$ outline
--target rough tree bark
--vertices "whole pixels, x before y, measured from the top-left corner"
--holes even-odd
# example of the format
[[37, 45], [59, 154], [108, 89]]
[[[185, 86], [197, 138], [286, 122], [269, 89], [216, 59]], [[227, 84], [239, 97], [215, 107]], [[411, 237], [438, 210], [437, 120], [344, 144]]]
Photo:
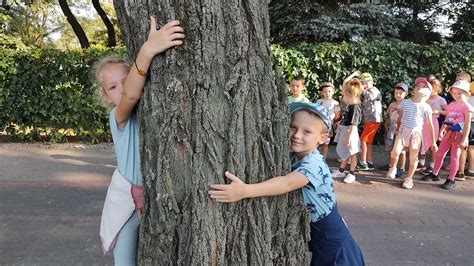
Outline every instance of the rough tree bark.
[[179, 19], [187, 32], [184, 45], [155, 58], [140, 105], [141, 159], [145, 190], [145, 212], [141, 220], [140, 237], [140, 263], [145, 264], [178, 265], [301, 265], [308, 264], [309, 253], [307, 248], [308, 222], [299, 191], [283, 196], [248, 200], [228, 205], [218, 204], [210, 200], [207, 194], [209, 184], [226, 182], [223, 173], [227, 169], [251, 184], [273, 176], [283, 174], [289, 170], [288, 149], [288, 114], [284, 84], [276, 85], [272, 70], [272, 57], [268, 42], [269, 34], [268, 2], [257, 0], [240, 1], [204, 0], [199, 1], [171, 0], [156, 1], [134, 0], [114, 0], [115, 6], [122, 32], [132, 60], [147, 36], [149, 15], [155, 15], [160, 26], [172, 19]]

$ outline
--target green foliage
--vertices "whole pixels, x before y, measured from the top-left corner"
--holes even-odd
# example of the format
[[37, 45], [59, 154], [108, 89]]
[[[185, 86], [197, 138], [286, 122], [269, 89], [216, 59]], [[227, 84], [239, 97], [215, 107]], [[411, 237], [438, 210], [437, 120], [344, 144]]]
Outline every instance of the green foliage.
[[28, 140], [45, 139], [51, 141], [64, 141], [66, 135], [71, 135], [81, 138], [85, 138], [93, 142], [109, 138], [107, 112], [98, 102], [91, 72], [91, 67], [97, 59], [111, 52], [124, 53], [124, 48], [113, 51], [98, 47], [85, 50], [60, 51], [51, 49], [33, 49], [18, 51], [7, 49], [1, 49], [2, 57], [0, 57], [0, 131], [6, 131], [9, 135]]
[[319, 1], [297, 0], [272, 0], [269, 6], [272, 42], [286, 45], [298, 43], [302, 41], [311, 42], [331, 42], [352, 41], [386, 39], [395, 39], [399, 37], [399, 29], [403, 27], [407, 22], [406, 18], [395, 16], [392, 12], [389, 5], [357, 3], [349, 4], [345, 1]]
[[[33, 49], [17, 50], [0, 48], [0, 129], [10, 135], [28, 140], [66, 141], [66, 135], [73, 135], [94, 142], [110, 138], [107, 111], [99, 104], [91, 72], [93, 63], [108, 53], [125, 54], [125, 49], [121, 48], [112, 50], [97, 46], [89, 49], [62, 51], [50, 49]], [[338, 87], [345, 77], [357, 69], [369, 72], [374, 76], [376, 84], [383, 94], [385, 106], [392, 101], [393, 86], [398, 82], [405, 81], [412, 83], [417, 76], [426, 76], [432, 73], [438, 76], [446, 86], [452, 83], [457, 72], [464, 70], [474, 73], [474, 43], [437, 44], [421, 46], [416, 44], [400, 42], [377, 41], [375, 42], [331, 44], [301, 44], [293, 48], [283, 48], [277, 45], [273, 45], [274, 64], [280, 68], [287, 82], [296, 75], [305, 76], [308, 96], [313, 101], [319, 98], [318, 86], [322, 83], [330, 80]], [[337, 89], [336, 98], [341, 90]]]
[[[392, 94], [394, 85], [400, 82], [405, 81], [412, 83], [416, 77], [434, 74], [447, 86], [453, 83], [455, 76], [459, 71], [464, 70], [474, 73], [474, 43], [468, 43], [442, 44], [438, 43], [424, 46], [411, 43], [380, 41], [374, 42], [330, 44], [331, 43], [313, 44], [301, 44], [296, 47], [287, 49], [277, 45], [272, 46], [275, 65], [281, 69], [286, 80], [290, 81], [295, 75], [303, 75], [306, 79], [307, 95], [314, 101], [319, 98], [318, 86], [324, 82], [331, 81], [337, 86], [341, 85], [344, 78], [356, 70], [372, 73], [377, 86], [383, 94], [384, 102], [387, 106], [392, 100]], [[336, 95], [340, 94], [340, 89], [336, 89]]]

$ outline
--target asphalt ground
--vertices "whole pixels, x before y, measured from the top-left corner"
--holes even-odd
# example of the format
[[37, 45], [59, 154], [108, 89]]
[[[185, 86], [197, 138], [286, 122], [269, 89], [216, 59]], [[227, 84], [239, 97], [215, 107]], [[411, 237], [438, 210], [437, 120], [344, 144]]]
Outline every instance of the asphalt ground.
[[[89, 145], [72, 143], [51, 145], [37, 144], [0, 144], [0, 265], [113, 265], [112, 256], [103, 256], [99, 241], [99, 227], [101, 210], [108, 183], [115, 167], [115, 156], [111, 144]], [[401, 189], [401, 179], [391, 180], [384, 178], [385, 172], [377, 171], [358, 172], [356, 183], [344, 184], [341, 179], [335, 179], [335, 189], [339, 208], [355, 238], [362, 248], [368, 265], [474, 265], [474, 179], [458, 182], [453, 190], [444, 190], [439, 187], [444, 181], [444, 171], [439, 182], [422, 182], [416, 175], [415, 186], [412, 190]], [[389, 155], [380, 147], [375, 147], [376, 167], [386, 163]], [[328, 161], [331, 166], [337, 166], [332, 148]]]

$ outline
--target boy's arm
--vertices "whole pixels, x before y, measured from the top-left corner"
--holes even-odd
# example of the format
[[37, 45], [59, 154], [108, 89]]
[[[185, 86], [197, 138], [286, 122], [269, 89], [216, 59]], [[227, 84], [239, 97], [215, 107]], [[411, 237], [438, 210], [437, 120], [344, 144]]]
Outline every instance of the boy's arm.
[[216, 184], [210, 185], [210, 191], [208, 192], [211, 198], [219, 202], [231, 203], [247, 198], [252, 198], [256, 197], [280, 195], [296, 190], [306, 185], [309, 181], [304, 175], [298, 172], [292, 172], [287, 175], [274, 177], [259, 183], [251, 184], [246, 184], [237, 177], [229, 172], [225, 172], [226, 177], [233, 181], [229, 184]]
[[386, 132], [388, 132], [390, 124], [390, 115], [392, 111], [394, 103], [393, 102], [388, 106], [384, 121], [384, 128]]
[[396, 124], [397, 125], [396, 128], [396, 133], [398, 133], [400, 128], [401, 123], [401, 119], [403, 115], [403, 111], [400, 107], [398, 110], [398, 116]]
[[[179, 21], [175, 20], [168, 23], [158, 30], [157, 29], [156, 21], [154, 17], [150, 17], [150, 30], [147, 41], [142, 46], [133, 65], [131, 67], [123, 86], [122, 96], [115, 112], [116, 121], [119, 128], [123, 128], [131, 113], [134, 107], [140, 98], [146, 78], [144, 73], [147, 73], [150, 64], [154, 56], [172, 47], [182, 44], [182, 40], [184, 37], [183, 28], [179, 26]], [[139, 68], [143, 73], [138, 73]]]

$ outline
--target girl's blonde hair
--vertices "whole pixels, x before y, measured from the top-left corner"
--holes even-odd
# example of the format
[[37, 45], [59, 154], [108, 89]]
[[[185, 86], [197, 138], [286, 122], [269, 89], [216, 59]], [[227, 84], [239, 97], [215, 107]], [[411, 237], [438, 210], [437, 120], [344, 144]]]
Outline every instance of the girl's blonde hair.
[[443, 90], [441, 82], [437, 79], [433, 79], [429, 80], [429, 81], [432, 86], [433, 92], [437, 92], [435, 93], [438, 94], [442, 92]]
[[102, 105], [110, 109], [111, 105], [108, 101], [107, 103], [107, 98], [106, 94], [105, 89], [102, 85], [102, 71], [108, 66], [112, 65], [117, 64], [121, 65], [128, 70], [130, 70], [130, 64], [123, 58], [117, 55], [109, 55], [96, 62], [94, 65], [94, 76], [96, 84], [98, 87], [98, 98], [101, 104]]
[[362, 84], [358, 79], [354, 78], [349, 81], [346, 84], [345, 88], [343, 88], [343, 91], [347, 93], [348, 95], [354, 99], [359, 99], [362, 91], [361, 86], [362, 88]]

